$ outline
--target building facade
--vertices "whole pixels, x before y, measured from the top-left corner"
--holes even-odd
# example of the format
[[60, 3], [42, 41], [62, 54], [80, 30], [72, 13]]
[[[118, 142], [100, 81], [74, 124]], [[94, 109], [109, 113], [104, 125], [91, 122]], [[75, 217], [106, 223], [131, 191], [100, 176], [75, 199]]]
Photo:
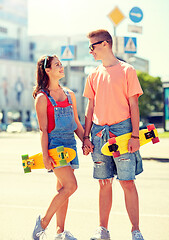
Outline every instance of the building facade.
[[[35, 116], [34, 103], [32, 96], [33, 87], [35, 82], [36, 67], [36, 63], [39, 57], [43, 55], [49, 55], [56, 54], [62, 60], [61, 47], [73, 45], [75, 50], [74, 53], [73, 60], [69, 61], [62, 61], [64, 68], [65, 66], [65, 78], [61, 80], [61, 83], [74, 91], [77, 99], [77, 108], [80, 120], [83, 124], [86, 104], [87, 100], [82, 97], [87, 76], [93, 68], [94, 68], [101, 62], [95, 62], [93, 58], [89, 53], [88, 40], [85, 34], [68, 37], [69, 36], [28, 36], [27, 32], [28, 28], [27, 0], [19, 0], [15, 1], [11, 0], [0, 0], [0, 122], [9, 123], [12, 121], [20, 121], [25, 122], [31, 120], [31, 115]], [[148, 70], [148, 61], [131, 56], [127, 59], [125, 55], [120, 55], [119, 57], [131, 63], [136, 69], [147, 72]]]
[[33, 82], [35, 81], [35, 63], [31, 62], [30, 55], [30, 46], [28, 37], [27, 33], [28, 23], [27, 4], [27, 0], [19, 0], [15, 1], [11, 0], [0, 0], [0, 122], [8, 124], [12, 121], [17, 120], [24, 121], [29, 121], [33, 107], [33, 100], [31, 95], [32, 91]]
[[28, 56], [29, 47], [27, 33], [28, 20], [27, 7], [27, 0], [19, 0], [15, 1], [9, 0], [0, 0], [0, 58], [7, 59], [27, 61], [29, 60], [29, 54]]

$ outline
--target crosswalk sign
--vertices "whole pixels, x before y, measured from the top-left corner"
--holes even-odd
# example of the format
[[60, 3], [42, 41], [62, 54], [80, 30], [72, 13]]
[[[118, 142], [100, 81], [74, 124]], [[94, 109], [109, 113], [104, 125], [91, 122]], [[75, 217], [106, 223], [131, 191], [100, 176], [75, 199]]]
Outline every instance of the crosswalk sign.
[[71, 45], [66, 45], [68, 46], [61, 46], [61, 60], [64, 61], [69, 61], [74, 59], [75, 57], [75, 46]]
[[135, 37], [124, 37], [124, 52], [126, 53], [135, 54], [137, 51], [137, 42]]

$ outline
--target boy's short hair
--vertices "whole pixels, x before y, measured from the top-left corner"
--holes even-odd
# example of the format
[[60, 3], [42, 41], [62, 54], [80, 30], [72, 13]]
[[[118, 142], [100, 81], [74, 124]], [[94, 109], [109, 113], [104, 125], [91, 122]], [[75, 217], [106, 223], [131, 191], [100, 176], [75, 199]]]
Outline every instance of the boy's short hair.
[[112, 37], [108, 31], [103, 29], [99, 29], [99, 30], [92, 31], [87, 34], [87, 36], [89, 39], [92, 38], [97, 38], [99, 42], [100, 41], [107, 41], [110, 45], [112, 48], [113, 42]]

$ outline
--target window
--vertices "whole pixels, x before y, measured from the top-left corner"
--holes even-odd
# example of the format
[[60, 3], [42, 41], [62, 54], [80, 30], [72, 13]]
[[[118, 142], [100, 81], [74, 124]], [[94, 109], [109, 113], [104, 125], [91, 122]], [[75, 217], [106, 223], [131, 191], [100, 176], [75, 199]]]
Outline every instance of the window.
[[5, 35], [8, 31], [7, 28], [0, 26], [0, 31], [1, 33], [5, 33]]

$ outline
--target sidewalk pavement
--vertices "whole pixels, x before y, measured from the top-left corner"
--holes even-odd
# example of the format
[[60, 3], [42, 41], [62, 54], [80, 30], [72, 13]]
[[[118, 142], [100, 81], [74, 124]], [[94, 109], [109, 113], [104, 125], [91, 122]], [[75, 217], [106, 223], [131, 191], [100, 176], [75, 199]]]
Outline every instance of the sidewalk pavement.
[[161, 138], [159, 143], [153, 144], [151, 142], [145, 145], [140, 148], [140, 152], [143, 159], [144, 160], [148, 160], [150, 159], [162, 161], [169, 161], [169, 138]]
[[[30, 155], [40, 151], [40, 139], [39, 134], [33, 134], [13, 134], [0, 138], [0, 144], [1, 148], [0, 155], [0, 191], [1, 195], [0, 202], [0, 240], [30, 240], [36, 218], [40, 214], [44, 215], [51, 200], [56, 192], [56, 179], [53, 173], [49, 173], [45, 170], [36, 170], [29, 174], [24, 174], [20, 155], [29, 153]], [[160, 139], [160, 143], [155, 144], [149, 143], [140, 148], [143, 159], [157, 159], [160, 161], [143, 161], [144, 169], [143, 173], [137, 176], [136, 183], [139, 192], [140, 208], [140, 228], [143, 233], [145, 240], [168, 240], [169, 232], [168, 228], [169, 224], [169, 208], [168, 206], [169, 192], [168, 188], [169, 184], [169, 162], [163, 160], [169, 159], [169, 139]], [[81, 149], [81, 142], [77, 140], [78, 153], [79, 157], [80, 167], [75, 173], [79, 187], [70, 199], [69, 209], [66, 221], [66, 230], [70, 230], [79, 240], [89, 240], [99, 224], [98, 197], [98, 181], [92, 178], [93, 166], [91, 155], [87, 156], [83, 156]], [[110, 214], [109, 229], [111, 234], [112, 240], [131, 240], [131, 235], [130, 231], [131, 227], [130, 222], [125, 207], [123, 191], [118, 181], [114, 178], [113, 189], [113, 206]], [[55, 216], [49, 226], [47, 232], [47, 240], [54, 240], [55, 232]]]

